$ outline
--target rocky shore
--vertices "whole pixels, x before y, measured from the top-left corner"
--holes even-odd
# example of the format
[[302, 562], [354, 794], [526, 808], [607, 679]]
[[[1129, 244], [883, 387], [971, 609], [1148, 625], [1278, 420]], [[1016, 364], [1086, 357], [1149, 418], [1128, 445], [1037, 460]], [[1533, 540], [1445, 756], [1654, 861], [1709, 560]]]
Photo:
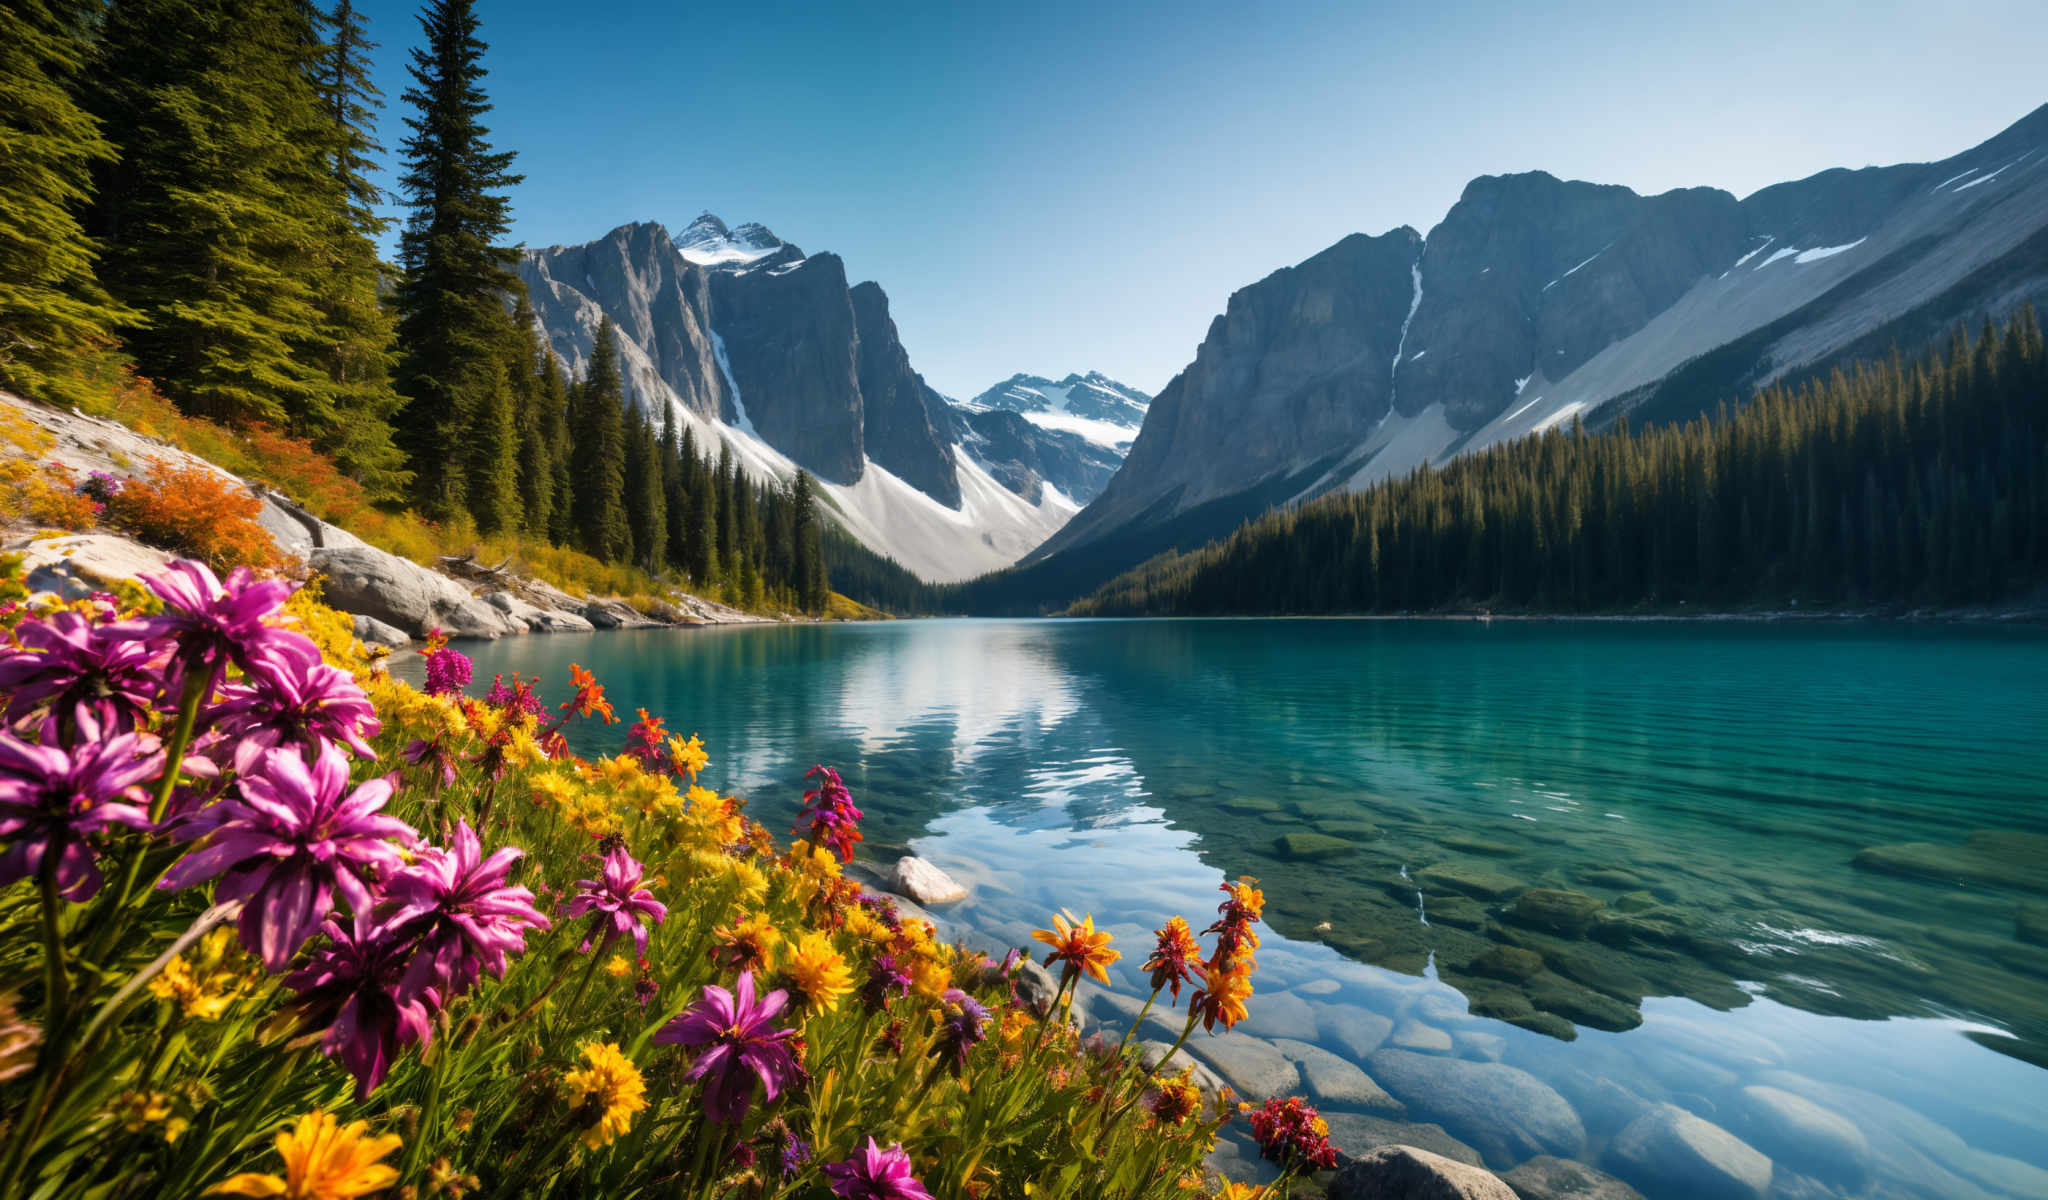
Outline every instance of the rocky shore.
[[[642, 611], [615, 597], [576, 597], [545, 582], [467, 558], [443, 559], [436, 570], [383, 550], [316, 516], [264, 485], [241, 479], [193, 454], [110, 421], [36, 405], [0, 393], [0, 406], [41, 428], [54, 439], [45, 458], [81, 477], [95, 470], [124, 479], [136, 477], [154, 460], [204, 470], [248, 491], [263, 503], [258, 520], [278, 551], [322, 577], [324, 602], [355, 617], [356, 636], [370, 643], [400, 647], [437, 629], [453, 637], [481, 638], [618, 628], [767, 623], [768, 619], [679, 591], [670, 593], [654, 611]], [[168, 562], [172, 556], [120, 534], [101, 531], [51, 537], [36, 528], [0, 529], [0, 553], [20, 554], [30, 588], [76, 597]]]

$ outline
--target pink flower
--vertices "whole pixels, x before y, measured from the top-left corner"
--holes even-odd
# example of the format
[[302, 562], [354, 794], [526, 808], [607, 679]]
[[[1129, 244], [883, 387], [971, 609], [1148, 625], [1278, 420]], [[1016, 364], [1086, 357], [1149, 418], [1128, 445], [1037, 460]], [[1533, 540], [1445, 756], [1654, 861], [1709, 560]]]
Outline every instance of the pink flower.
[[798, 1032], [793, 1028], [775, 1029], [770, 1024], [787, 1004], [787, 992], [777, 989], [756, 1002], [753, 972], [740, 973], [736, 994], [716, 985], [705, 985], [699, 1000], [653, 1035], [656, 1043], [703, 1047], [685, 1077], [704, 1080], [704, 1104], [711, 1121], [732, 1125], [743, 1121], [749, 1108], [755, 1079], [762, 1085], [764, 1100], [771, 1103], [798, 1074], [798, 1065], [786, 1042]]
[[854, 844], [864, 840], [856, 825], [865, 814], [853, 804], [852, 795], [835, 769], [817, 765], [806, 773], [806, 778], [820, 777], [819, 787], [804, 793], [804, 806], [798, 817], [798, 829], [807, 820], [810, 824], [810, 838], [814, 845], [830, 845], [844, 861], [851, 861]]
[[96, 894], [102, 882], [90, 838], [114, 826], [145, 829], [150, 825], [142, 782], [160, 777], [165, 759], [154, 738], [128, 732], [106, 739], [89, 715], [82, 718], [80, 744], [72, 748], [31, 744], [0, 730], [0, 840], [8, 844], [0, 859], [0, 888], [37, 875], [53, 857], [57, 892], [67, 900], [82, 901]]
[[301, 995], [296, 1007], [302, 1019], [326, 1026], [322, 1053], [339, 1060], [356, 1079], [356, 1100], [363, 1100], [381, 1082], [400, 1050], [406, 1045], [431, 1043], [431, 1018], [442, 1002], [442, 995], [431, 988], [407, 996], [400, 986], [413, 944], [387, 924], [377, 924], [359, 911], [349, 926], [330, 919], [321, 927], [328, 940], [284, 981]]
[[348, 672], [316, 660], [306, 664], [285, 662], [269, 673], [251, 676], [247, 682], [229, 683], [220, 689], [222, 699], [207, 712], [209, 722], [222, 733], [240, 739], [234, 755], [239, 770], [248, 770], [259, 751], [281, 745], [314, 748], [328, 742], [341, 743], [366, 760], [378, 757], [364, 739], [381, 731], [381, 724], [370, 701]]
[[386, 883], [385, 896], [400, 906], [385, 919], [396, 935], [417, 939], [417, 948], [398, 990], [406, 997], [416, 997], [431, 988], [448, 997], [468, 991], [485, 971], [500, 979], [505, 975], [508, 954], [524, 953], [527, 929], [549, 930], [552, 923], [533, 906], [533, 895], [526, 887], [508, 884], [508, 873], [525, 852], [515, 847], [502, 847], [485, 858], [477, 835], [465, 821], [458, 823], [450, 849], [428, 848]]
[[198, 848], [174, 865], [158, 886], [176, 891], [221, 875], [216, 899], [245, 901], [239, 924], [242, 944], [273, 972], [284, 968], [340, 893], [355, 914], [368, 914], [374, 903], [373, 883], [404, 865], [400, 847], [418, 844], [418, 834], [402, 820], [379, 813], [394, 791], [393, 777], [377, 778], [348, 790], [348, 761], [332, 743], [325, 743], [310, 766], [297, 749], [267, 750], [239, 782], [238, 793], [191, 814], [179, 831], [181, 839], [202, 841]]
[[833, 1194], [845, 1200], [933, 1200], [932, 1196], [912, 1174], [910, 1158], [899, 1143], [883, 1151], [870, 1135], [865, 1146], [841, 1162], [827, 1164], [822, 1168], [830, 1181]]
[[23, 621], [15, 630], [19, 648], [0, 646], [0, 695], [6, 696], [5, 717], [19, 725], [41, 711], [70, 719], [76, 709], [88, 709], [103, 729], [126, 732], [150, 714], [163, 686], [163, 666], [171, 642], [151, 635], [144, 623], [99, 624], [74, 611], [60, 611], [42, 620]]
[[591, 928], [580, 949], [588, 952], [599, 932], [604, 934], [601, 950], [623, 934], [632, 933], [640, 956], [645, 958], [647, 942], [647, 923], [660, 924], [667, 915], [666, 907], [654, 899], [651, 892], [641, 887], [642, 867], [622, 845], [606, 855], [600, 880], [578, 880], [580, 891], [567, 905], [566, 914], [572, 918], [591, 914]]
[[206, 564], [190, 560], [177, 560], [158, 573], [141, 575], [142, 580], [163, 603], [165, 611], [142, 622], [151, 636], [176, 638], [178, 662], [186, 669], [210, 669], [224, 661], [232, 661], [249, 674], [265, 673], [284, 663], [316, 661], [319, 653], [305, 637], [266, 624], [299, 585], [286, 580], [259, 580], [248, 567], [238, 567], [222, 582]]

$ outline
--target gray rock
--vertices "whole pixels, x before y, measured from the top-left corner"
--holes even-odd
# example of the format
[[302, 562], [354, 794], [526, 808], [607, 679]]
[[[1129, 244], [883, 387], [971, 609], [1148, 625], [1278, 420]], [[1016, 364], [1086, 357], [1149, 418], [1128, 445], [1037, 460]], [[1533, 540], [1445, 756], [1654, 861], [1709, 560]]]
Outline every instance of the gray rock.
[[883, 288], [871, 281], [857, 284], [848, 291], [855, 325], [856, 374], [863, 415], [862, 437], [869, 458], [949, 508], [959, 509], [961, 496], [953, 454], [950, 421], [946, 402], [916, 373], [899, 338]]
[[1671, 1104], [1661, 1104], [1631, 1123], [1618, 1134], [1607, 1149], [1606, 1160], [1616, 1173], [1654, 1195], [1682, 1200], [1759, 1200], [1769, 1187], [1774, 1167], [1770, 1159], [1726, 1130]]
[[1563, 1096], [1528, 1072], [1501, 1064], [1440, 1057], [1390, 1048], [1373, 1052], [1364, 1065], [1374, 1078], [1413, 1110], [1437, 1119], [1453, 1134], [1477, 1147], [1489, 1162], [1511, 1164], [1543, 1152], [1573, 1158], [1585, 1150], [1586, 1134], [1580, 1119]]
[[1371, 1150], [1344, 1165], [1326, 1190], [1331, 1200], [1515, 1200], [1515, 1192], [1489, 1171], [1410, 1146], [1390, 1145]]
[[1643, 1200], [1642, 1194], [1622, 1181], [1585, 1163], [1548, 1156], [1537, 1156], [1504, 1173], [1501, 1177], [1521, 1200]]
[[1272, 1044], [1298, 1066], [1310, 1092], [1318, 1103], [1393, 1117], [1406, 1116], [1406, 1107], [1383, 1089], [1365, 1072], [1353, 1063], [1321, 1047], [1295, 1039], [1275, 1038]]
[[308, 565], [325, 577], [323, 599], [331, 606], [348, 613], [369, 616], [420, 638], [437, 628], [453, 636], [494, 638], [523, 631], [523, 626], [476, 597], [456, 581], [401, 558], [370, 547], [333, 547], [313, 550]]
[[599, 597], [586, 600], [579, 614], [597, 629], [645, 628], [658, 627], [661, 623], [650, 619], [621, 599], [609, 597]]
[[1449, 1053], [1453, 1048], [1453, 1042], [1449, 1033], [1413, 1019], [1406, 1019], [1396, 1026], [1386, 1044], [1397, 1049], [1433, 1053]]
[[1395, 1120], [1369, 1115], [1323, 1109], [1321, 1114], [1330, 1127], [1330, 1140], [1338, 1148], [1340, 1164], [1352, 1157], [1382, 1146], [1397, 1145], [1415, 1146], [1458, 1162], [1478, 1166], [1483, 1162], [1477, 1150], [1453, 1137], [1439, 1125]]
[[1340, 991], [1342, 985], [1333, 979], [1323, 978], [1310, 980], [1296, 986], [1291, 990], [1297, 994], [1305, 996], [1321, 997], [1331, 995]]
[[1347, 1006], [1316, 1003], [1311, 1006], [1316, 1015], [1319, 1028], [1324, 1038], [1338, 1046], [1355, 1060], [1360, 1060], [1383, 1044], [1394, 1028], [1394, 1021], [1377, 1013]]
[[1759, 1150], [1803, 1173], [1842, 1183], [1855, 1190], [1867, 1179], [1872, 1151], [1866, 1135], [1848, 1119], [1804, 1097], [1767, 1085], [1751, 1085], [1740, 1090], [1748, 1120], [1743, 1131]]
[[410, 644], [412, 639], [402, 630], [366, 615], [358, 614], [352, 618], [352, 632], [357, 639], [367, 644], [396, 648]]
[[480, 598], [531, 632], [591, 632], [594, 628], [593, 624], [579, 613], [536, 605], [508, 591], [484, 593]]
[[1260, 997], [1255, 997], [1249, 1006], [1251, 1014], [1236, 1028], [1254, 1036], [1269, 1038], [1288, 1037], [1312, 1042], [1320, 1036], [1315, 1014], [1306, 999], [1290, 992], [1276, 992]]
[[922, 905], [929, 906], [957, 902], [968, 897], [967, 889], [934, 864], [915, 856], [907, 856], [897, 861], [891, 869], [889, 883], [891, 890], [913, 899]]
[[108, 534], [80, 534], [34, 540], [13, 549], [22, 555], [20, 568], [29, 591], [53, 593], [67, 600], [82, 599], [117, 581], [132, 579], [142, 573], [155, 571], [167, 565], [174, 557], [124, 536]]
[[[1190, 1070], [1192, 1081], [1212, 1096], [1224, 1086], [1224, 1080], [1206, 1065], [1189, 1053], [1185, 1045], [1169, 1059], [1165, 1059], [1168, 1051], [1174, 1049], [1171, 1042], [1155, 1039], [1149, 1039], [1137, 1043], [1138, 1057], [1148, 1070], [1170, 1075], [1175, 1074], [1185, 1068]], [[1166, 1062], [1162, 1073], [1160, 1066], [1162, 1059]]]
[[1032, 1013], [1042, 1018], [1049, 1011], [1058, 989], [1057, 981], [1046, 968], [1027, 956], [1020, 961], [1013, 978], [1017, 993]]
[[1584, 893], [1563, 889], [1537, 888], [1521, 893], [1506, 909], [1502, 916], [1510, 922], [1563, 937], [1576, 938], [1584, 936], [1597, 914], [1604, 906], [1603, 902]]
[[1488, 866], [1474, 863], [1446, 862], [1426, 867], [1415, 873], [1415, 878], [1425, 892], [1450, 892], [1488, 901], [1507, 899], [1525, 890], [1527, 885], [1516, 879]]
[[1472, 1059], [1499, 1062], [1506, 1052], [1506, 1039], [1499, 1035], [1480, 1031], [1460, 1030], [1453, 1033], [1456, 1051], [1460, 1056]]
[[1213, 1036], [1191, 1037], [1184, 1050], [1191, 1050], [1211, 1067], [1245, 1099], [1255, 1101], [1291, 1093], [1300, 1086], [1300, 1075], [1297, 1066], [1268, 1041], [1233, 1031]]

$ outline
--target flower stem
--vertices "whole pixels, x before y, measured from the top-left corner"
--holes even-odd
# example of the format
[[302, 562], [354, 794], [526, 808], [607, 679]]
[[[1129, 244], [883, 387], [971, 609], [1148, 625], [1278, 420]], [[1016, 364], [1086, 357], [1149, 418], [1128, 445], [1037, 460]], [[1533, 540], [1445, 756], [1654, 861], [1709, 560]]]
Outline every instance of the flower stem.
[[152, 826], [162, 821], [180, 776], [184, 753], [190, 744], [199, 709], [205, 698], [212, 693], [219, 666], [212, 666], [203, 671], [194, 671], [187, 676], [171, 738], [167, 744], [164, 773], [152, 802], [149, 815]]

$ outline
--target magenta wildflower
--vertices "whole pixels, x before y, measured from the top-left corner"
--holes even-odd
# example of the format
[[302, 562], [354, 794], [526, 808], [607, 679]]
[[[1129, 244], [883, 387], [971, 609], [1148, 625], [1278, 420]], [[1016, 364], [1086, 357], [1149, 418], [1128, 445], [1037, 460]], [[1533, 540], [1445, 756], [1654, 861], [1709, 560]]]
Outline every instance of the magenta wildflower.
[[704, 1104], [711, 1121], [734, 1125], [743, 1120], [750, 1106], [754, 1082], [760, 1080], [764, 1101], [771, 1102], [799, 1075], [798, 1065], [787, 1043], [798, 1031], [770, 1027], [787, 1003], [788, 992], [777, 989], [756, 1002], [753, 972], [741, 972], [734, 993], [716, 985], [705, 985], [699, 1000], [653, 1035], [655, 1043], [702, 1047], [685, 1076], [704, 1080]]
[[812, 1159], [812, 1150], [809, 1143], [791, 1131], [785, 1131], [780, 1149], [778, 1166], [780, 1175], [785, 1179], [793, 1178]]
[[327, 938], [285, 982], [301, 995], [296, 1007], [302, 1021], [327, 1027], [321, 1051], [339, 1061], [356, 1079], [356, 1100], [365, 1099], [382, 1080], [404, 1045], [431, 1043], [431, 1018], [443, 999], [432, 987], [407, 995], [401, 985], [413, 944], [386, 924], [377, 923], [359, 910], [349, 926], [329, 918], [321, 927]]
[[316, 659], [307, 663], [276, 661], [274, 670], [220, 688], [221, 700], [208, 711], [209, 722], [222, 733], [241, 740], [234, 753], [238, 769], [247, 771], [258, 752], [284, 744], [313, 748], [330, 741], [344, 745], [366, 760], [377, 756], [365, 739], [382, 730], [374, 707], [349, 673]]
[[875, 957], [869, 964], [868, 977], [860, 991], [862, 1005], [871, 1013], [888, 1009], [892, 998], [907, 994], [912, 984], [911, 976], [897, 964], [893, 956], [885, 953]]
[[422, 766], [438, 776], [440, 786], [452, 786], [457, 776], [458, 767], [466, 759], [456, 747], [455, 741], [444, 733], [436, 733], [432, 739], [414, 739], [402, 751], [403, 756], [416, 766]]
[[502, 847], [485, 858], [478, 836], [465, 821], [458, 823], [449, 849], [429, 848], [385, 883], [385, 897], [400, 906], [385, 918], [396, 934], [417, 940], [417, 949], [399, 988], [401, 996], [413, 999], [432, 987], [445, 997], [467, 992], [485, 972], [502, 979], [507, 968], [507, 954], [524, 953], [527, 929], [550, 930], [551, 922], [533, 906], [533, 895], [526, 887], [508, 884], [509, 871], [525, 852], [515, 847]]
[[605, 854], [600, 880], [578, 880], [579, 891], [565, 909], [569, 918], [591, 915], [590, 929], [580, 949], [587, 952], [600, 931], [604, 933], [601, 949], [608, 946], [621, 935], [629, 933], [634, 937], [639, 956], [645, 957], [647, 942], [647, 923], [660, 924], [668, 914], [666, 908], [641, 886], [643, 868], [622, 845]]
[[514, 673], [508, 686], [501, 674], [494, 674], [492, 685], [485, 698], [486, 703], [514, 717], [527, 716], [541, 718], [547, 716], [547, 709], [534, 693], [533, 689], [539, 683], [539, 679], [523, 680], [519, 674]]
[[151, 635], [176, 637], [178, 662], [186, 669], [210, 670], [225, 661], [232, 661], [250, 675], [266, 672], [274, 661], [303, 661], [307, 652], [318, 655], [304, 637], [266, 624], [299, 585], [286, 580], [259, 580], [248, 567], [238, 567], [222, 582], [206, 564], [190, 560], [177, 560], [158, 573], [141, 575], [142, 580], [163, 603], [165, 611], [142, 622]]
[[82, 901], [96, 894], [102, 881], [90, 839], [112, 827], [147, 828], [150, 823], [142, 784], [161, 775], [165, 759], [154, 738], [130, 732], [104, 739], [89, 716], [82, 723], [80, 744], [71, 748], [31, 744], [0, 730], [0, 840], [8, 844], [0, 856], [0, 888], [36, 876], [52, 859], [56, 891], [67, 900]]
[[20, 648], [0, 648], [0, 695], [6, 696], [5, 718], [17, 725], [44, 711], [69, 720], [77, 709], [88, 709], [102, 728], [123, 732], [134, 728], [151, 713], [162, 684], [162, 665], [171, 644], [166, 639], [149, 636], [149, 628], [138, 622], [116, 625], [97, 624], [75, 611], [60, 611], [45, 619], [24, 621], [15, 629]]
[[820, 778], [819, 787], [805, 792], [803, 809], [799, 813], [797, 829], [807, 821], [810, 826], [809, 835], [813, 844], [833, 847], [843, 862], [851, 862], [854, 844], [864, 840], [856, 825], [865, 815], [853, 802], [851, 793], [836, 770], [816, 764], [805, 776]]
[[956, 1077], [964, 1070], [969, 1052], [986, 1038], [986, 1025], [990, 1015], [987, 1008], [959, 989], [949, 989], [943, 995], [944, 1000], [955, 1007], [941, 1024], [932, 1054], [947, 1063]]
[[883, 1151], [870, 1135], [866, 1146], [840, 1162], [826, 1164], [823, 1169], [830, 1182], [833, 1194], [845, 1200], [933, 1200], [932, 1196], [912, 1174], [910, 1158], [901, 1145], [896, 1144]]
[[238, 793], [196, 812], [183, 823], [179, 837], [203, 842], [174, 866], [157, 886], [177, 890], [223, 875], [216, 899], [245, 901], [239, 924], [242, 944], [272, 971], [282, 970], [330, 907], [337, 890], [356, 914], [368, 913], [374, 904], [373, 883], [404, 865], [400, 847], [418, 844], [418, 834], [403, 821], [379, 812], [395, 790], [392, 776], [369, 780], [348, 791], [348, 761], [333, 744], [324, 744], [310, 767], [296, 748], [264, 751], [252, 772], [239, 779]]
[[446, 646], [446, 638], [437, 628], [430, 632], [425, 654], [426, 675], [423, 690], [429, 695], [458, 695], [471, 681], [474, 666], [470, 659]]

